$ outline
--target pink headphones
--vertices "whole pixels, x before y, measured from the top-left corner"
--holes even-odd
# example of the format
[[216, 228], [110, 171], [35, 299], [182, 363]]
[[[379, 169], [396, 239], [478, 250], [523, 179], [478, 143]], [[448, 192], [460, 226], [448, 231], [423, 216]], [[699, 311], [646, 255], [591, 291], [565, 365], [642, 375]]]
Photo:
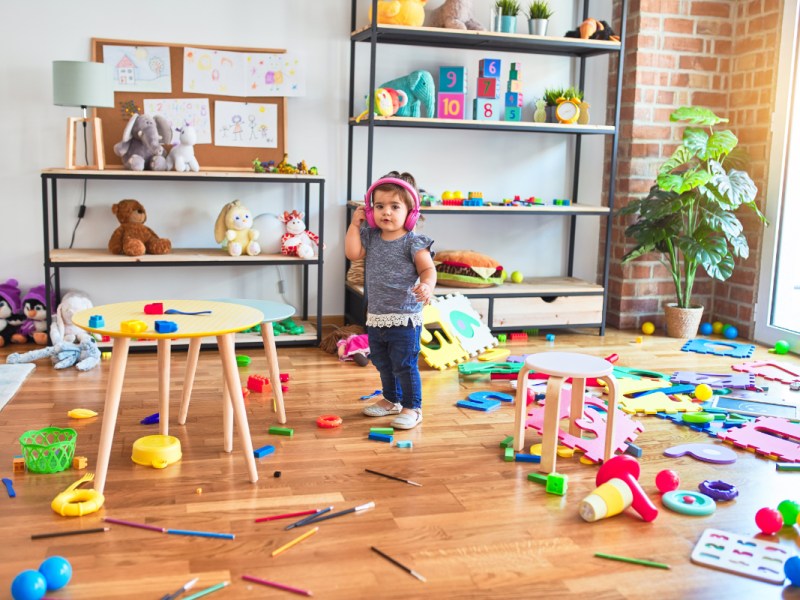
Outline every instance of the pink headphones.
[[400, 186], [411, 194], [414, 202], [414, 208], [410, 211], [404, 224], [404, 228], [408, 231], [412, 231], [419, 218], [420, 212], [420, 199], [417, 191], [409, 183], [402, 179], [390, 177], [386, 177], [377, 180], [368, 189], [365, 196], [365, 214], [368, 225], [373, 228], [377, 227], [374, 216], [372, 198], [375, 189], [379, 186], [386, 184], [392, 184]]

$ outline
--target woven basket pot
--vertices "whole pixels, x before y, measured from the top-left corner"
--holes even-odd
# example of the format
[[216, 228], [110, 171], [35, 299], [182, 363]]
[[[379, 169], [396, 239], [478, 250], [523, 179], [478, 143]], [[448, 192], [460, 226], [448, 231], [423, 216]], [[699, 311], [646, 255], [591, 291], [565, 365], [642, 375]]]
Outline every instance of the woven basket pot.
[[667, 336], [675, 338], [692, 338], [696, 337], [703, 313], [704, 306], [695, 306], [688, 308], [679, 308], [676, 303], [671, 303], [664, 306]]

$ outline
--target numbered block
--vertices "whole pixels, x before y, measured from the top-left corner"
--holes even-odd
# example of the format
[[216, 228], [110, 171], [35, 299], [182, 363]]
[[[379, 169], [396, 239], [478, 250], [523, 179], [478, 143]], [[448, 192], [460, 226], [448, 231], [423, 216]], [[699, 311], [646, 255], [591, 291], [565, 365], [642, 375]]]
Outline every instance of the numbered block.
[[522, 115], [522, 107], [511, 106], [513, 107], [506, 106], [505, 108], [504, 121], [521, 121]]
[[479, 77], [477, 81], [477, 91], [476, 96], [479, 98], [488, 98], [495, 99], [499, 98], [500, 91], [499, 90], [499, 79], [493, 78]]
[[521, 80], [520, 73], [519, 71], [513, 68], [512, 68], [509, 73], [509, 81], [519, 81]]
[[466, 95], [455, 93], [438, 93], [437, 114], [440, 119], [450, 119], [463, 120], [465, 116], [465, 105]]
[[518, 93], [522, 91], [522, 82], [519, 80], [510, 80], [507, 85], [507, 92], [516, 92]]
[[512, 62], [510, 65], [510, 70], [513, 72], [519, 72], [521, 69], [521, 63], [516, 62]]
[[501, 59], [486, 58], [479, 61], [479, 72], [478, 76], [484, 78], [500, 78], [501, 74]]
[[473, 100], [473, 116], [474, 120], [483, 121], [500, 121], [504, 108], [499, 99], [495, 99], [491, 100], [483, 98], [477, 98]]
[[523, 97], [522, 93], [516, 92], [506, 92], [505, 97], [505, 107], [523, 107]]
[[466, 93], [466, 67], [440, 67], [440, 73], [439, 86], [440, 92], [447, 93], [457, 93], [462, 94]]

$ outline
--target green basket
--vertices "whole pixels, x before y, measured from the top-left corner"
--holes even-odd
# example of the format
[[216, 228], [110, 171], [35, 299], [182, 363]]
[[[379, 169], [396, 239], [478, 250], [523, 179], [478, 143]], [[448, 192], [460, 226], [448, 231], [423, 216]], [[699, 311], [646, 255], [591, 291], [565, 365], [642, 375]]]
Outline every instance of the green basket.
[[76, 430], [69, 428], [63, 428], [50, 427], [37, 430], [26, 431], [20, 438], [20, 442], [26, 465], [28, 470], [35, 473], [57, 473], [70, 467], [74, 456], [77, 434]]

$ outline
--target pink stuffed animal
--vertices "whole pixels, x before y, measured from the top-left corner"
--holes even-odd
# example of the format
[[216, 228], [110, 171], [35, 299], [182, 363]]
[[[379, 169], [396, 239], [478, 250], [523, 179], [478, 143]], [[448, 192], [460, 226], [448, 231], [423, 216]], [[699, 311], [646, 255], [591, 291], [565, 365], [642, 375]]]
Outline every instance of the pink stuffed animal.
[[318, 252], [319, 237], [315, 234], [306, 230], [306, 226], [303, 220], [304, 214], [296, 210], [289, 212], [285, 211], [279, 219], [285, 224], [286, 232], [281, 239], [281, 254], [289, 256], [297, 256], [303, 259], [308, 259], [316, 257]]

